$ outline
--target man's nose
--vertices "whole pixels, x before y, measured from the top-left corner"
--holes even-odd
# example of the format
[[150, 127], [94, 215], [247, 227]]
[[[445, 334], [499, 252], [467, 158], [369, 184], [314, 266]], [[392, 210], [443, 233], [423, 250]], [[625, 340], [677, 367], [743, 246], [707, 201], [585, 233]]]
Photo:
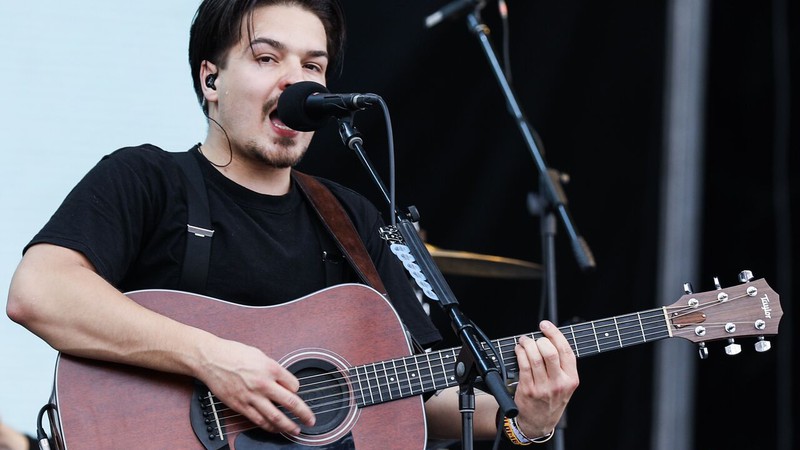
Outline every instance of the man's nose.
[[284, 72], [282, 76], [279, 84], [281, 91], [298, 82], [305, 81], [305, 79], [302, 68], [301, 64], [291, 64], [284, 67]]

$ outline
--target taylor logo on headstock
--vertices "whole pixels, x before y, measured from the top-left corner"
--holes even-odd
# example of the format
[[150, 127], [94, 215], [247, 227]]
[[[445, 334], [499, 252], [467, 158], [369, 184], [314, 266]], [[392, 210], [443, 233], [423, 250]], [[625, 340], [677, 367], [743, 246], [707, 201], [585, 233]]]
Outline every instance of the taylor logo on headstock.
[[768, 296], [764, 295], [761, 299], [762, 304], [762, 308], [764, 312], [765, 316], [765, 318], [772, 318], [771, 313], [772, 309], [770, 307], [770, 301]]

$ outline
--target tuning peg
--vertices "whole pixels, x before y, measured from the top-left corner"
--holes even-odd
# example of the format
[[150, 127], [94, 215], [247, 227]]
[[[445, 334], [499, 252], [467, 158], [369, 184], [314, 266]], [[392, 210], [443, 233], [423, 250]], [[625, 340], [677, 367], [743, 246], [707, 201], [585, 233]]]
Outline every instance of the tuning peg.
[[739, 273], [738, 277], [740, 281], [740, 282], [745, 283], [753, 280], [754, 278], [752, 271], [748, 270], [744, 270]]
[[729, 344], [725, 346], [725, 350], [726, 354], [731, 355], [736, 355], [740, 353], [741, 351], [741, 345], [735, 343], [733, 338], [729, 338], [728, 340]]
[[705, 344], [706, 343], [702, 342], [698, 344], [700, 345], [698, 350], [700, 359], [704, 360], [708, 359], [709, 353], [708, 349]]
[[693, 292], [693, 288], [691, 284], [692, 283], [686, 282], [683, 285], [683, 289], [686, 295], [687, 294], [692, 294]]
[[759, 336], [758, 341], [754, 344], [756, 352], [765, 352], [771, 349], [771, 345], [770, 341], [765, 340], [764, 336]]
[[723, 289], [722, 288], [721, 285], [719, 281], [719, 278], [715, 276], [714, 278], [713, 276], [713, 281], [716, 289], [719, 290]]

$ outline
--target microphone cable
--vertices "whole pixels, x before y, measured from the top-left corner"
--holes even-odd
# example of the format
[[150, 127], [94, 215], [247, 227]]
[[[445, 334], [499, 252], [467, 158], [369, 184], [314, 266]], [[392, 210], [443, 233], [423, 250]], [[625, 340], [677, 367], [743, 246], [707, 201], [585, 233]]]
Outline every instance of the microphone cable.
[[[209, 162], [216, 167], [221, 168], [226, 167], [232, 163], [233, 155], [231, 142], [227, 132], [221, 124], [216, 120], [210, 117], [207, 111], [207, 107], [203, 107], [203, 113], [206, 118], [218, 126], [223, 133], [225, 137], [228, 144], [229, 150], [229, 161], [224, 164], [218, 164], [212, 161], [206, 157]], [[205, 156], [202, 151], [202, 145], [198, 145], [198, 151]], [[204, 104], [208, 104], [205, 98], [203, 100]]]
[[384, 117], [387, 137], [389, 168], [389, 207], [392, 227], [396, 227], [397, 223], [396, 192], [396, 173], [395, 152], [392, 123], [388, 107], [382, 96], [378, 96], [377, 98]]

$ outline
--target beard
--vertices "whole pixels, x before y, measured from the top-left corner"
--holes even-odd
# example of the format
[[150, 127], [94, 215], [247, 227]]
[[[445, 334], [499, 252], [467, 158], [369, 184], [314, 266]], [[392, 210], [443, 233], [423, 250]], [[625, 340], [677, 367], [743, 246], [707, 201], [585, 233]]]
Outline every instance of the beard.
[[244, 147], [244, 154], [270, 167], [282, 169], [293, 167], [301, 161], [308, 148], [307, 146], [300, 148], [296, 138], [277, 137], [272, 141], [272, 149], [266, 149], [261, 145], [253, 141], [247, 143]]
[[[272, 140], [271, 145], [266, 146], [262, 143], [258, 142], [254, 139], [247, 142], [242, 146], [243, 155], [251, 159], [262, 163], [270, 167], [281, 169], [293, 167], [300, 162], [308, 149], [308, 143], [303, 142], [299, 139], [295, 138], [277, 136]], [[278, 102], [277, 97], [266, 102], [262, 111], [262, 122], [266, 122], [270, 120], [269, 113]]]

